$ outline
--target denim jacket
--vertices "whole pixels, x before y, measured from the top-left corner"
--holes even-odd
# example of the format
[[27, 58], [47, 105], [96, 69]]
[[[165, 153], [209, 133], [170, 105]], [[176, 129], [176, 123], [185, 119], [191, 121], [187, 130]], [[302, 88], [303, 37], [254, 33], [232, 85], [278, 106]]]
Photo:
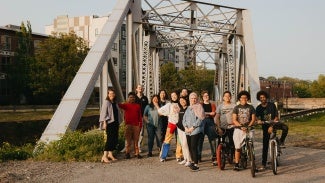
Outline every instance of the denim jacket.
[[190, 133], [186, 133], [186, 135], [195, 135], [201, 132], [202, 130], [202, 128], [200, 127], [202, 123], [202, 120], [197, 117], [194, 112], [190, 107], [188, 107], [183, 117], [183, 121], [182, 122], [184, 127], [190, 128], [193, 127], [195, 128], [193, 132], [189, 134]]

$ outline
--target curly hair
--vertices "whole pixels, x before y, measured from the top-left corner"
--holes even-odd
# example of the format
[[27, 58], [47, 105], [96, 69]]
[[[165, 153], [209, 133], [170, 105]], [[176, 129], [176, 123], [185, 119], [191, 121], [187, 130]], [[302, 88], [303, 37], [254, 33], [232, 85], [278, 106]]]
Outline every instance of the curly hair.
[[256, 98], [259, 102], [260, 100], [260, 96], [263, 95], [266, 97], [267, 100], [269, 98], [269, 94], [265, 91], [262, 90], [258, 92], [257, 91]]
[[247, 99], [250, 100], [250, 93], [248, 91], [242, 90], [244, 91], [240, 91], [237, 96], [237, 100], [240, 100], [241, 96], [243, 95], [247, 96]]

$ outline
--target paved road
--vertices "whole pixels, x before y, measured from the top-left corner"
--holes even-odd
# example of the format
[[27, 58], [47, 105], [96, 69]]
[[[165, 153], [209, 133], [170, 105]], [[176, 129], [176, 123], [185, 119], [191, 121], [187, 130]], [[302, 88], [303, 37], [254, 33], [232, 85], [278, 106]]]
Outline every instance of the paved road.
[[[271, 169], [257, 173], [255, 178], [251, 177], [249, 168], [238, 172], [232, 170], [232, 166], [228, 165], [226, 166], [226, 170], [221, 171], [216, 167], [212, 167], [207, 148], [204, 152], [203, 157], [203, 161], [200, 165], [200, 171], [196, 172], [192, 172], [189, 168], [177, 164], [174, 158], [170, 157], [169, 161], [163, 163], [159, 162], [157, 152], [155, 152], [156, 157], [148, 158], [144, 158], [140, 160], [134, 158], [130, 160], [120, 160], [117, 162], [110, 164], [104, 164], [96, 163], [92, 165], [88, 164], [77, 169], [71, 170], [69, 177], [64, 178], [59, 182], [130, 182], [135, 183], [158, 182], [184, 182], [188, 183], [209, 182], [214, 182], [218, 181], [227, 182], [284, 182], [294, 182], [298, 183], [313, 182], [325, 182], [325, 150], [320, 150], [304, 148], [288, 147], [283, 151], [281, 162], [281, 165], [278, 170], [278, 175], [273, 175], [273, 174]], [[261, 149], [261, 143], [256, 143], [257, 159], [258, 165], [260, 165]]]

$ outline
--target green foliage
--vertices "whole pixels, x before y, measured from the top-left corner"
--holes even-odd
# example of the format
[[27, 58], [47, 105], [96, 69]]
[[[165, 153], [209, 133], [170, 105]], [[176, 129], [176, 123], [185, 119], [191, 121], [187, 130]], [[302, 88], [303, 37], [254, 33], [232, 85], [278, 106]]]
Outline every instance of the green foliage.
[[297, 95], [298, 97], [303, 98], [307, 98], [311, 97], [311, 93], [309, 92], [310, 82], [308, 81], [298, 81], [300, 82], [296, 82], [293, 86], [293, 93]]
[[[37, 160], [63, 161], [89, 161], [91, 162], [98, 161], [101, 156], [103, 152], [104, 147], [106, 138], [105, 131], [96, 130], [92, 130], [85, 133], [79, 131], [69, 132], [64, 135], [60, 140], [52, 142], [48, 144], [40, 143], [37, 146], [34, 151], [34, 159]], [[118, 153], [123, 148], [125, 143], [124, 136], [124, 125], [120, 125], [119, 136], [117, 149]]]
[[311, 84], [310, 90], [312, 97], [318, 98], [322, 98], [325, 97], [325, 75], [319, 75], [318, 79], [317, 81], [313, 81]]
[[173, 63], [172, 62], [168, 62], [160, 67], [161, 77], [161, 84], [160, 88], [165, 89], [169, 94], [172, 90], [173, 91], [178, 88], [179, 81], [180, 79], [176, 69]]
[[63, 34], [54, 35], [40, 44], [40, 48], [36, 51], [35, 60], [31, 68], [32, 68], [30, 77], [31, 81], [30, 86], [32, 87], [35, 97], [46, 104], [54, 104], [58, 103], [69, 86], [88, 52], [87, 46], [84, 40], [73, 33]]
[[302, 80], [295, 78], [286, 77], [282, 77], [278, 79], [272, 76], [268, 77], [269, 80], [286, 81], [286, 83], [288, 83], [292, 84], [293, 88], [292, 89], [293, 96], [295, 96], [301, 98], [325, 98], [325, 75], [322, 74], [318, 76], [318, 80], [311, 81], [309, 80]]
[[[296, 141], [298, 145], [299, 144], [324, 144], [325, 133], [325, 125], [324, 127], [325, 119], [325, 113], [323, 112], [324, 113], [319, 113], [311, 115], [307, 115], [303, 117], [299, 118], [291, 119], [287, 122], [285, 123], [287, 124], [289, 128], [289, 132], [288, 136], [291, 141]], [[320, 149], [321, 148], [324, 149], [324, 145], [318, 145]]]
[[0, 148], [0, 162], [2, 162], [10, 160], [25, 160], [31, 157], [32, 157], [32, 151], [34, 147], [30, 144], [27, 144], [22, 147], [13, 146], [10, 144], [6, 142], [4, 142]]
[[184, 83], [184, 86], [190, 90], [198, 92], [199, 96], [202, 90], [207, 90], [209, 93], [212, 100], [214, 77], [215, 71], [213, 70], [208, 70], [204, 68], [200, 67], [189, 66], [186, 70], [182, 70], [178, 73], [181, 75], [182, 81], [180, 82]]
[[189, 90], [193, 91], [200, 92], [203, 90], [208, 90], [211, 95], [213, 92], [213, 87], [215, 70], [207, 70], [206, 68], [190, 66], [184, 70], [180, 70], [178, 73], [175, 68], [173, 63], [170, 62], [161, 66], [161, 84], [160, 88], [167, 90], [168, 94], [175, 90], [185, 88], [191, 89]]
[[95, 131], [90, 131], [86, 133], [83, 133], [79, 131], [71, 132], [67, 132], [59, 141], [54, 141], [47, 145], [43, 145], [43, 144], [38, 147], [40, 149], [36, 152], [34, 152], [35, 158], [37, 160], [65, 161], [98, 161], [98, 155], [102, 153], [103, 149], [104, 142], [103, 137], [103, 131], [93, 130]]
[[19, 104], [21, 96], [25, 96], [29, 99], [31, 95], [31, 91], [29, 86], [30, 78], [29, 79], [30, 72], [30, 68], [34, 58], [33, 53], [34, 47], [32, 39], [32, 32], [30, 23], [28, 20], [27, 25], [27, 29], [22, 21], [21, 27], [21, 31], [17, 32], [18, 44], [19, 45], [15, 54], [13, 62], [9, 67], [8, 76], [11, 86], [12, 95], [11, 102], [13, 104]]

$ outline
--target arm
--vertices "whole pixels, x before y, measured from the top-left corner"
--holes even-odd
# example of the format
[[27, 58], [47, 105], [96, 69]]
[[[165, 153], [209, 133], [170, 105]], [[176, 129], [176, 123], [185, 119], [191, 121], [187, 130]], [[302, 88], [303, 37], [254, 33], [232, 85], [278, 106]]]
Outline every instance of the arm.
[[215, 122], [217, 130], [218, 133], [221, 134], [223, 133], [222, 129], [219, 127], [221, 126], [220, 119], [220, 113], [216, 113], [215, 120]]
[[170, 112], [170, 105], [172, 104], [168, 103], [158, 109], [158, 113], [159, 115], [168, 116]]
[[106, 100], [105, 100], [102, 105], [101, 112], [100, 111], [99, 123], [100, 121], [99, 127], [101, 130], [105, 130], [107, 126], [106, 119], [108, 108], [107, 110], [108, 104]]
[[252, 119], [249, 124], [248, 126], [253, 126], [256, 120], [256, 114], [252, 114]]
[[250, 121], [248, 126], [253, 126], [256, 120], [256, 112], [253, 106], [250, 107], [251, 115], [251, 121]]
[[232, 117], [234, 125], [237, 126], [241, 126], [241, 125], [237, 119], [237, 114], [235, 113], [233, 113]]
[[211, 111], [209, 115], [213, 118], [215, 117], [216, 113], [216, 105], [213, 103], [211, 103], [211, 105], [212, 113]]
[[143, 117], [143, 121], [147, 123], [149, 123], [148, 118], [149, 111], [150, 107], [151, 106], [147, 105], [144, 111]]

